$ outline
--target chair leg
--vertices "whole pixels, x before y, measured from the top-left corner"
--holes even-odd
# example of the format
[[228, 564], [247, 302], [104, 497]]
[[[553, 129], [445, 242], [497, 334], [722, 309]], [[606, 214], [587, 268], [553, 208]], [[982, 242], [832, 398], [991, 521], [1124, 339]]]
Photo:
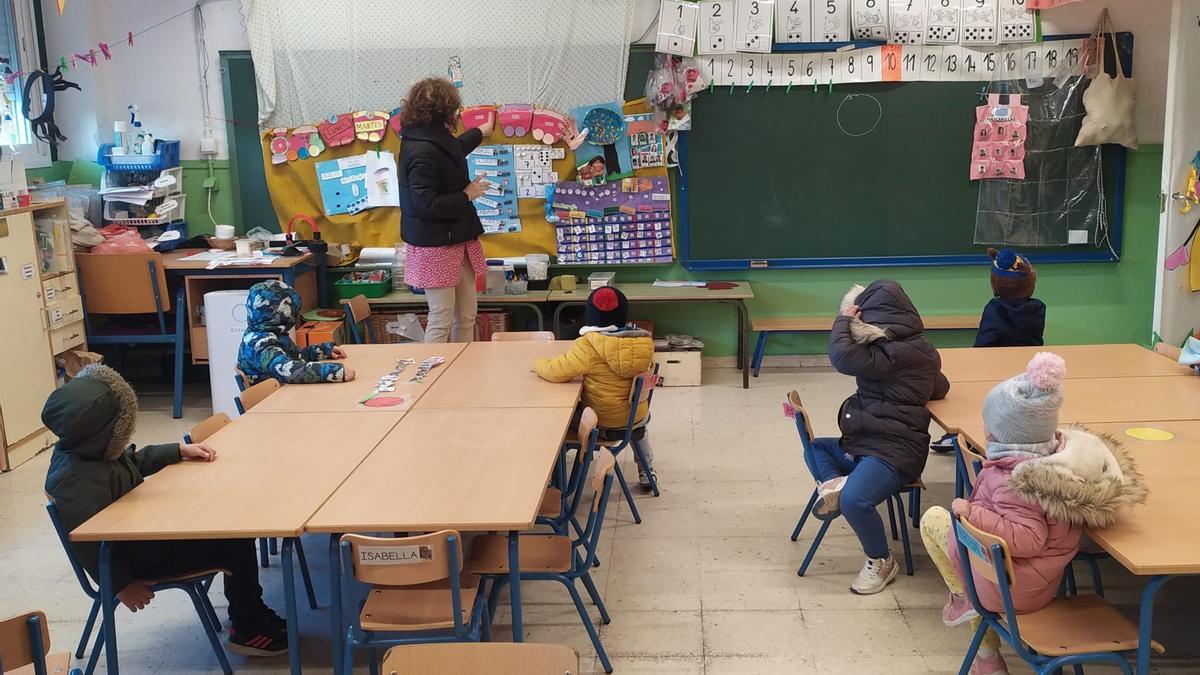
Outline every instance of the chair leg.
[[89, 638], [95, 624], [100, 609], [100, 600], [96, 599], [88, 616], [76, 650], [74, 654], [76, 659], [83, 659]]
[[344, 638], [343, 654], [342, 655], [343, 661], [341, 675], [352, 675], [353, 671], [353, 664], [354, 644], [349, 636]]
[[621, 469], [619, 461], [615, 466], [615, 472], [623, 493], [630, 508], [635, 523], [640, 524], [642, 520], [633, 498], [631, 491]]
[[223, 625], [218, 615], [209, 598], [208, 594], [215, 577], [215, 576], [208, 578], [201, 582], [200, 587], [200, 591], [201, 597], [207, 610], [210, 621], [217, 633], [223, 632]]
[[752, 373], [754, 377], [758, 377], [765, 352], [765, 346], [768, 334], [766, 331], [761, 331], [758, 336], [754, 353], [752, 360]]
[[899, 539], [897, 524], [896, 515], [892, 499], [887, 500], [887, 508], [891, 531], [891, 537], [894, 542]]
[[987, 629], [987, 624], [981, 620], [969, 646], [963, 662], [960, 668], [959, 675], [969, 675], [972, 663], [978, 650]]
[[261, 538], [258, 540], [259, 556], [259, 563], [262, 568], [267, 568], [270, 566], [269, 551], [269, 543], [267, 538]]
[[182, 318], [185, 311], [181, 305], [177, 305], [176, 309], [177, 317], [176, 325], [173, 391], [173, 416], [176, 420], [182, 417], [183, 397], [183, 372], [185, 345], [185, 340], [183, 332], [183, 322]]
[[318, 609], [318, 605], [304, 551], [301, 541], [297, 537], [295, 550], [306, 592], [309, 602], [310, 608], [314, 610]]
[[488, 598], [488, 604], [489, 620], [495, 616], [498, 605], [499, 595], [506, 580], [504, 577], [496, 577], [493, 581]]
[[1093, 589], [1096, 595], [1104, 598], [1104, 590], [1101, 572], [1098, 561], [1093, 555], [1086, 555], [1081, 558], [1089, 567], [1092, 575]]
[[909, 512], [911, 519], [913, 529], [919, 530], [919, 522], [921, 514], [921, 501], [922, 497], [920, 488], [913, 488], [909, 494]]
[[588, 571], [583, 565], [581, 557], [576, 551], [573, 555], [575, 568], [583, 569], [581, 576], [585, 587], [594, 603], [600, 611], [601, 617], [604, 624], [609, 624], [611, 620], [595, 585]]
[[564, 577], [561, 580], [567, 588], [571, 595], [584, 626], [587, 631], [603, 667], [605, 672], [611, 674], [613, 669], [595, 628], [588, 614], [585, 606], [573, 583], [569, 583]]
[[217, 635], [204, 600], [200, 593], [199, 584], [194, 584], [184, 589], [192, 600], [205, 632], [216, 655], [225, 675], [232, 675], [233, 670], [229, 663], [223, 647]]
[[376, 648], [370, 648], [367, 650], [369, 661], [369, 671], [370, 675], [379, 675], [379, 665], [378, 652]]
[[85, 668], [84, 675], [93, 675], [101, 653], [104, 646], [104, 626], [102, 621], [96, 633], [96, 638], [92, 648], [92, 651]]
[[268, 547], [270, 555], [279, 555], [278, 540], [275, 538], [268, 538]]
[[818, 495], [817, 490], [814, 490], [812, 495], [805, 508], [802, 515], [792, 533], [790, 538], [792, 542], [796, 542], [806, 521], [814, 507]]
[[660, 493], [655, 475], [645, 460], [639, 442], [635, 440], [630, 442], [636, 458], [641, 465], [646, 468], [650, 484], [651, 491], [654, 497], [660, 496]]
[[[905, 558], [906, 574], [911, 577], [914, 574], [910, 544], [908, 522], [903, 516], [901, 516], [900, 523], [902, 542]], [[894, 497], [897, 503], [897, 509], [900, 513], [904, 513], [904, 505], [902, 497], [898, 492]]]
[[813, 558], [818, 548], [830, 525], [834, 521], [824, 521], [818, 533], [814, 539], [806, 556], [802, 564], [798, 570], [797, 575], [803, 577], [806, 573], [807, 569]]

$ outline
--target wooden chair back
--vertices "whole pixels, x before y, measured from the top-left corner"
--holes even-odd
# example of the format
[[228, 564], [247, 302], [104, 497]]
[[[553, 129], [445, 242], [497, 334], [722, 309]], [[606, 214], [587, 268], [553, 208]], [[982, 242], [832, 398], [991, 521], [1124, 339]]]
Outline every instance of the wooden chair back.
[[656, 370], [649, 370], [636, 376], [632, 381], [630, 395], [630, 403], [635, 408], [652, 397], [654, 389], [657, 386], [658, 378]]
[[496, 342], [535, 341], [540, 341], [551, 342], [555, 340], [555, 334], [550, 331], [500, 331], [492, 334], [491, 341]]
[[350, 543], [354, 578], [361, 582], [377, 586], [407, 586], [432, 582], [448, 578], [461, 572], [463, 561], [461, 537], [457, 531], [443, 530], [431, 534], [398, 538], [383, 538], [352, 534], [343, 535], [341, 541]]
[[372, 314], [369, 302], [364, 295], [360, 294], [346, 300], [342, 303], [346, 313], [346, 318], [349, 322], [351, 335], [355, 342], [361, 344], [366, 344], [374, 342], [374, 335], [368, 320]]
[[571, 675], [579, 673], [579, 657], [573, 649], [565, 645], [549, 644], [492, 642], [484, 643], [417, 644], [394, 647], [385, 652], [382, 669], [389, 675], [424, 675], [430, 673], [453, 673], [457, 675]]
[[580, 448], [576, 455], [576, 463], [581, 464], [588, 453], [592, 452], [593, 439], [593, 435], [598, 425], [598, 417], [595, 411], [589, 407], [585, 407], [581, 414], [577, 434]]
[[1006, 541], [1000, 537], [983, 531], [972, 525], [964, 518], [957, 518], [956, 538], [967, 550], [972, 572], [998, 585], [1001, 585], [993, 556], [994, 546], [998, 545], [1003, 559], [1002, 563], [1006, 574], [1005, 585], [1011, 588], [1015, 578], [1012, 560]]
[[250, 379], [240, 368], [235, 368], [235, 381], [238, 387], [239, 392], [244, 391], [251, 386]]
[[187, 442], [192, 443], [202, 443], [223, 427], [231, 423], [231, 420], [226, 413], [221, 412], [213, 415], [191, 428], [187, 434]]
[[812, 424], [798, 392], [799, 391], [793, 390], [787, 394], [787, 402], [791, 407], [794, 412], [797, 426], [801, 436], [803, 444], [807, 448], [815, 438]]
[[604, 451], [598, 453], [592, 475], [591, 480], [591, 486], [594, 493], [591, 511], [594, 515], [598, 512], [602, 497], [605, 491], [604, 489], [606, 478], [613, 474], [616, 466], [616, 455], [610, 452]]
[[171, 297], [168, 289], [162, 256], [159, 252], [148, 251], [144, 253], [104, 254], [76, 253], [75, 257], [78, 273], [86, 304], [87, 312], [94, 314], [145, 314], [157, 312], [160, 306], [163, 312], [171, 310]]
[[1154, 345], [1154, 351], [1159, 354], [1175, 361], [1178, 361], [1182, 351], [1180, 347], [1161, 341]]
[[[33, 664], [40, 659], [43, 663], [49, 650], [50, 640], [46, 615], [39, 610], [8, 618], [0, 622], [0, 672], [9, 672]], [[40, 636], [40, 645], [35, 644], [36, 635]]]
[[976, 483], [979, 468], [986, 459], [986, 456], [977, 449], [970, 445], [965, 435], [960, 432], [957, 436], [957, 444], [960, 455], [967, 473], [968, 484], [973, 488]]
[[268, 379], [251, 386], [238, 395], [243, 412], [248, 411], [268, 396], [282, 387], [276, 379]]

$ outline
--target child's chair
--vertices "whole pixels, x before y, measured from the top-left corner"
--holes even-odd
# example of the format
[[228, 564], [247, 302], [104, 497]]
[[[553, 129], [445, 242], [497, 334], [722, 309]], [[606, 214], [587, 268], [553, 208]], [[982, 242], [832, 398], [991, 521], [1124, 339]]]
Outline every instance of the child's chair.
[[281, 388], [280, 383], [276, 380], [272, 379], [268, 379], [251, 386], [243, 391], [237, 396], [235, 396], [235, 404], [239, 413], [243, 414], [251, 409], [271, 394]]
[[1162, 341], [1160, 341], [1154, 345], [1153, 350], [1157, 353], [1174, 361], [1178, 361], [1182, 351], [1181, 347]]
[[553, 332], [549, 331], [499, 331], [491, 334], [491, 342], [498, 342], [521, 341], [542, 341], [551, 342], [555, 340], [555, 336]]
[[[202, 443], [232, 421], [225, 413], [218, 413], [193, 426], [183, 437], [184, 443]], [[310, 607], [316, 610], [318, 607], [301, 540], [297, 539], [295, 543], [295, 550], [309, 602]], [[269, 567], [269, 554], [277, 554], [274, 539], [260, 538], [258, 542], [261, 567]], [[278, 387], [278, 383], [273, 380], [267, 381], [273, 383]], [[241, 412], [241, 405], [239, 401], [239, 409]]]
[[967, 498], [974, 487], [978, 474], [986, 460], [985, 455], [977, 449], [971, 446], [964, 434], [958, 433], [954, 438], [954, 444], [958, 452], [956, 464], [956, 470], [959, 475], [955, 485], [962, 484], [961, 492], [956, 492], [956, 497]]
[[588, 407], [582, 411], [578, 429], [578, 447], [570, 474], [563, 482], [564, 488], [548, 487], [545, 491], [536, 523], [548, 525], [558, 534], [566, 535], [568, 524], [573, 527], [578, 534], [582, 535], [583, 528], [574, 515], [582, 497], [593, 455], [598, 443], [597, 415], [592, 408]]
[[[567, 588], [606, 673], [614, 671], [575, 584], [576, 580], [582, 580], [586, 590], [598, 609], [603, 623], [608, 624], [611, 620], [589, 573], [595, 561], [617, 463], [614, 453], [599, 452], [595, 461], [591, 481], [594, 494], [587, 522], [577, 540], [560, 534], [536, 534], [522, 535], [520, 541], [520, 577], [522, 581], [550, 580], [559, 582]], [[471, 573], [485, 575], [492, 581], [488, 602], [490, 616], [494, 616], [500, 590], [508, 581], [508, 540], [505, 535], [478, 536], [474, 541], [466, 569]]]
[[377, 338], [369, 320], [372, 313], [369, 302], [365, 296], [360, 294], [342, 302], [352, 339], [355, 344], [373, 344]]
[[[1133, 672], [1125, 656], [1138, 649], [1139, 628], [1098, 595], [1088, 594], [1056, 599], [1040, 610], [1018, 616], [1013, 606], [1011, 591], [1014, 575], [1011, 557], [1006, 542], [1001, 538], [978, 529], [964, 519], [953, 516], [956, 537], [960, 560], [969, 561], [970, 565], [963, 565], [964, 584], [969, 600], [981, 619], [963, 662], [960, 673], [968, 673], [986, 629], [994, 630], [1036, 673], [1055, 673], [1069, 665], [1082, 674], [1082, 663], [1110, 663], [1129, 675]], [[1004, 613], [991, 612], [982, 606], [975, 588], [975, 575], [998, 585]], [[1152, 640], [1152, 649], [1161, 655], [1166, 650], [1157, 642]]]
[[456, 675], [566, 675], [579, 672], [579, 657], [573, 649], [564, 645], [525, 643], [459, 643], [410, 645], [391, 648], [384, 656], [383, 670], [391, 675], [426, 675], [432, 673], [452, 673]]
[[[646, 427], [649, 423], [651, 414], [650, 407], [655, 389], [659, 380], [658, 376], [659, 364], [655, 363], [653, 368], [635, 377], [632, 382], [629, 400], [631, 408], [624, 429], [601, 429], [600, 444], [609, 449], [612, 454], [616, 455], [627, 446], [631, 446], [639, 463], [646, 466], [640, 443], [641, 439], [645, 436]], [[635, 523], [641, 524], [641, 517], [619, 463], [617, 463], [615, 472], [625, 498], [629, 506]], [[652, 494], [656, 497], [660, 495], [656, 477], [653, 472], [648, 472]], [[647, 407], [644, 418], [637, 420], [637, 410], [644, 401]], [[616, 431], [622, 434], [620, 440], [608, 440], [605, 431], [610, 432]]]
[[[223, 627], [207, 595], [207, 591], [216, 575], [227, 571], [219, 569], [210, 569], [179, 576], [149, 581], [151, 590], [155, 593], [171, 589], [181, 590], [188, 594], [200, 619], [201, 624], [216, 655], [223, 672], [229, 675], [233, 672], [217, 634]], [[51, 499], [46, 506], [51, 521], [82, 590], [94, 601], [74, 656], [81, 660], [84, 656], [88, 639], [101, 609], [101, 600], [98, 587], [94, 586], [76, 556], [55, 505]], [[84, 674], [92, 675], [96, 667], [103, 645], [105, 627], [101, 621]]]
[[[907, 575], [912, 576], [914, 572], [909, 537], [909, 518], [905, 517], [905, 507], [903, 496], [907, 491], [909, 498], [909, 508], [908, 515], [919, 518], [921, 491], [925, 489], [923, 482], [919, 479], [904, 486], [887, 500], [888, 513], [893, 541], [901, 537]], [[792, 390], [788, 395], [784, 406], [789, 406], [794, 412], [795, 422], [804, 451], [810, 452], [814, 436], [810, 420], [797, 391]], [[823, 522], [797, 574], [803, 577], [833, 520]], [[791, 540], [796, 542], [815, 505], [818, 493], [815, 489], [791, 535]], [[898, 528], [896, 508], [901, 515]]]
[[[367, 649], [370, 655], [371, 673], [378, 673], [378, 648], [413, 643], [474, 641], [490, 638], [490, 622], [484, 595], [479, 592], [479, 578], [472, 574], [463, 574], [461, 537], [457, 531], [444, 530], [435, 533], [411, 537], [381, 538], [352, 534], [341, 536], [342, 590], [342, 616], [350, 619], [338, 629], [344, 632], [342, 675], [352, 674], [354, 649]], [[369, 584], [365, 600], [358, 598], [358, 584]]]
[[50, 673], [66, 673], [70, 670], [70, 675], [79, 675], [82, 671], [70, 668], [70, 654], [65, 652], [50, 655], [50, 640], [47, 617], [41, 610], [0, 620], [0, 673], [23, 671], [29, 673], [27, 667], [32, 665], [33, 675], [46, 675]]

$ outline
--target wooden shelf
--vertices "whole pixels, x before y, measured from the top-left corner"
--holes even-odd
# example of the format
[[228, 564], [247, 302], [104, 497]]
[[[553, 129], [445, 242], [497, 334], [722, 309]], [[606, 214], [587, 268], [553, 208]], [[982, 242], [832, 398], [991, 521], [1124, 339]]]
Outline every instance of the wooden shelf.
[[34, 203], [29, 206], [6, 210], [0, 210], [0, 218], [4, 218], [24, 213], [36, 212], [64, 206], [66, 204], [65, 199], [59, 199], [46, 202]]

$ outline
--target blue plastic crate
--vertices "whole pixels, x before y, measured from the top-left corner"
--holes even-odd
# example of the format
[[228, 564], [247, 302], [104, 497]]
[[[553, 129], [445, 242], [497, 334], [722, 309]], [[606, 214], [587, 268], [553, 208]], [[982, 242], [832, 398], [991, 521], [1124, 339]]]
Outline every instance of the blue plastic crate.
[[154, 156], [133, 154], [121, 155], [111, 155], [113, 144], [100, 144], [97, 155], [97, 163], [109, 171], [159, 171], [180, 166], [180, 142], [176, 140], [161, 140], [156, 145], [156, 152]]
[[180, 231], [180, 238], [173, 241], [158, 244], [154, 249], [160, 252], [167, 252], [175, 250], [181, 243], [188, 239], [188, 227], [185, 221], [180, 220], [163, 226], [164, 231]]

